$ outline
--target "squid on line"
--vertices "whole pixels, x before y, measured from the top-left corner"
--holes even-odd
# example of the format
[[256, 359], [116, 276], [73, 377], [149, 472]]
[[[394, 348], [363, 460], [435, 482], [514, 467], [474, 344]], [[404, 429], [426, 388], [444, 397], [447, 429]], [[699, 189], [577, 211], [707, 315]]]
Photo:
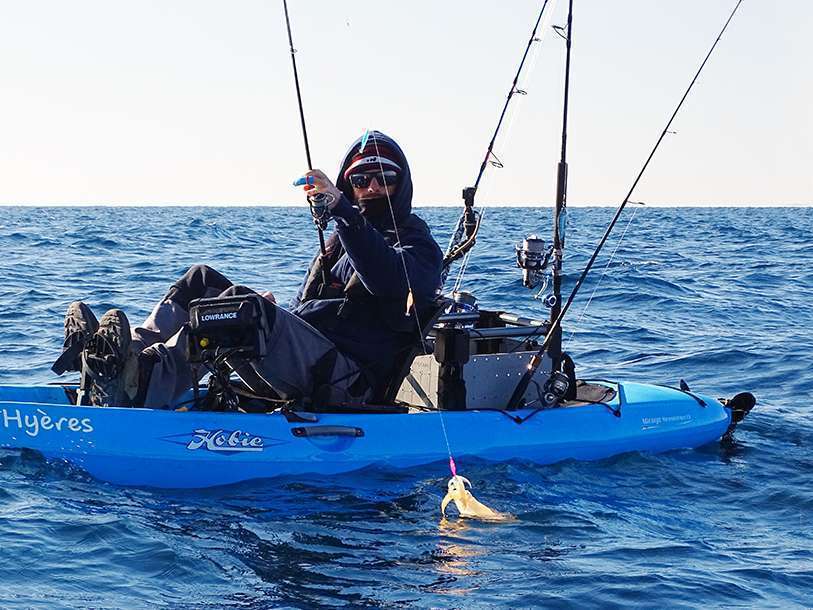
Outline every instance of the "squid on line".
[[517, 519], [509, 513], [502, 513], [494, 510], [483, 504], [475, 498], [471, 492], [466, 488], [466, 483], [470, 487], [472, 486], [470, 481], [464, 477], [455, 474], [448, 482], [447, 487], [448, 491], [443, 500], [441, 506], [442, 517], [445, 518], [445, 510], [448, 504], [453, 501], [458, 510], [460, 517], [478, 519], [492, 521], [513, 521]]

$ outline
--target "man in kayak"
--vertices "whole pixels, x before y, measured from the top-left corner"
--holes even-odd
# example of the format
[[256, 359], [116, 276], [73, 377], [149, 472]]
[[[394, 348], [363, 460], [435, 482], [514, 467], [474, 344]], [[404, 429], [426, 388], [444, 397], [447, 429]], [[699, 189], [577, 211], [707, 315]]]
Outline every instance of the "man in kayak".
[[[356, 141], [345, 156], [335, 185], [321, 170], [306, 173], [308, 196], [322, 196], [336, 227], [326, 242], [327, 255], [313, 260], [290, 310], [276, 306], [270, 293], [265, 293], [265, 311], [269, 324], [265, 356], [250, 365], [282, 398], [318, 398], [334, 404], [362, 403], [376, 395], [393, 371], [399, 352], [418, 341], [422, 314], [432, 307], [440, 288], [442, 253], [425, 222], [411, 212], [412, 184], [408, 162], [397, 142], [379, 132], [371, 132], [364, 142]], [[65, 321], [65, 347], [83, 348], [82, 358], [66, 358], [68, 351], [55, 364], [54, 371], [84, 369], [90, 380], [90, 400], [94, 405], [168, 407], [196, 382], [189, 363], [188, 328], [190, 302], [198, 298], [242, 294], [251, 290], [235, 284], [211, 267], [195, 264], [169, 290], [142, 325], [131, 329], [125, 313], [117, 308], [106, 312], [99, 323], [88, 306], [78, 301], [69, 306]], [[327, 286], [324, 281], [323, 266], [327, 266]]]

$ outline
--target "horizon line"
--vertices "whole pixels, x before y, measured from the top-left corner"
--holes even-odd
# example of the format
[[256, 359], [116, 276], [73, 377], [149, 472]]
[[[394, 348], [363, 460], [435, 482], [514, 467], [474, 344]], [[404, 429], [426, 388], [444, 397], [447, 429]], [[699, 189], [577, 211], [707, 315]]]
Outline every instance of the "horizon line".
[[[196, 207], [258, 207], [281, 208], [295, 208], [306, 207], [305, 203], [247, 203], [209, 202], [157, 203], [122, 203], [100, 202], [90, 203], [83, 202], [77, 203], [56, 203], [52, 202], [38, 203], [12, 203], [0, 202], [0, 207], [74, 207], [78, 208], [93, 207], [142, 207], [146, 208], [165, 207], [189, 208]], [[772, 207], [785, 208], [813, 207], [813, 201], [807, 202], [767, 203], [752, 202], [692, 203], [645, 203], [645, 207], [662, 208], [768, 208]], [[475, 207], [486, 208], [553, 208], [553, 203], [546, 204], [516, 203], [505, 204], [481, 203]], [[411, 206], [417, 208], [454, 208], [461, 207], [462, 203], [416, 203]], [[616, 208], [621, 204], [613, 203], [569, 203], [567, 207], [576, 208], [603, 207]]]

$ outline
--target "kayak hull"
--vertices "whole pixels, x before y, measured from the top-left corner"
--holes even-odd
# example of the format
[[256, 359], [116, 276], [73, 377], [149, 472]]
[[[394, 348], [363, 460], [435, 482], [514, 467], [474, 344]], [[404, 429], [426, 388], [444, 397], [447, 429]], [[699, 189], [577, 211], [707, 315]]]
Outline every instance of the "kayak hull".
[[[66, 460], [98, 479], [116, 484], [168, 488], [201, 488], [275, 476], [342, 473], [370, 466], [407, 467], [449, 459], [439, 412], [369, 414], [349, 413], [302, 414], [307, 421], [291, 421], [282, 413], [260, 414], [71, 406], [60, 386], [8, 386], [0, 386], [0, 448], [33, 449], [52, 459]], [[720, 439], [731, 423], [731, 411], [714, 399], [659, 386], [633, 383], [612, 383], [617, 395], [607, 403], [539, 410], [475, 410], [442, 412], [451, 450], [459, 464], [468, 456], [497, 461], [520, 459], [546, 464], [569, 459], [594, 460], [633, 451], [653, 453], [701, 446]]]

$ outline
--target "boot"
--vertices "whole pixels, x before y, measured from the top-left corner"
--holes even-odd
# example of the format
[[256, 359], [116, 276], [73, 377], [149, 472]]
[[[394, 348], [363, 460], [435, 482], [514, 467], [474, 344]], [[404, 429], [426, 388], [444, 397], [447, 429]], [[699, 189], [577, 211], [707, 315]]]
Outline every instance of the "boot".
[[132, 376], [133, 367], [131, 363], [133, 356], [131, 349], [131, 335], [129, 322], [123, 311], [116, 309], [111, 309], [102, 316], [98, 329], [88, 342], [87, 348], [83, 353], [83, 366], [89, 380], [89, 391], [91, 404], [98, 406], [131, 406], [131, 400], [127, 393], [128, 377]]
[[53, 372], [60, 375], [68, 371], [81, 371], [81, 354], [90, 339], [98, 330], [99, 324], [90, 307], [80, 301], [70, 303], [67, 309], [64, 322], [64, 333], [63, 352], [51, 367]]

